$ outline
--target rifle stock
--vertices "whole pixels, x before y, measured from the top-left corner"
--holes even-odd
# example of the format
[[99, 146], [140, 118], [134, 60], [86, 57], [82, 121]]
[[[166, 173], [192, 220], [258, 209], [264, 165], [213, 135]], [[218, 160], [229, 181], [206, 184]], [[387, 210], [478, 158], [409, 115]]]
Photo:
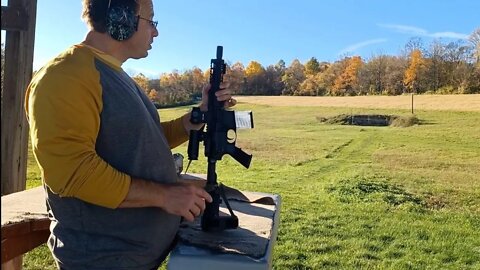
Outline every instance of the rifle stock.
[[229, 153], [234, 159], [246, 168], [248, 169], [250, 165], [252, 157], [252, 155], [250, 155], [245, 152], [241, 149], [235, 146], [234, 149], [233, 153]]

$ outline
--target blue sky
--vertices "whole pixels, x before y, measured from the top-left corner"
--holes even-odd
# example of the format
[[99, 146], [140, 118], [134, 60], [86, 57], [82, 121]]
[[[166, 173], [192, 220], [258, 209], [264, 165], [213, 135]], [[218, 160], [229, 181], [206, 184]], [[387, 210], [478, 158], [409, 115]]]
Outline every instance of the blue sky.
[[[346, 55], [359, 55], [366, 59], [376, 54], [398, 55], [408, 40], [413, 37], [420, 37], [426, 45], [436, 38], [446, 42], [465, 38], [480, 26], [480, 1], [474, 0], [341, 0], [184, 0], [155, 1], [155, 20], [159, 21], [158, 29], [160, 34], [155, 40], [148, 58], [139, 60], [128, 60], [123, 66], [126, 71], [133, 75], [139, 72], [153, 78], [164, 72], [169, 72], [175, 69], [182, 71], [196, 66], [204, 70], [209, 67], [210, 59], [215, 57], [216, 45], [224, 45], [224, 59], [230, 63], [241, 62], [246, 65], [253, 60], [260, 62], [265, 67], [282, 59], [289, 65], [294, 58], [304, 62], [314, 56], [320, 61], [334, 61]], [[34, 69], [37, 69], [47, 61], [72, 44], [81, 42], [85, 36], [87, 29], [80, 17], [82, 0], [38, 0]], [[8, 1], [2, 0], [2, 6]], [[2, 43], [4, 38], [2, 30]]]

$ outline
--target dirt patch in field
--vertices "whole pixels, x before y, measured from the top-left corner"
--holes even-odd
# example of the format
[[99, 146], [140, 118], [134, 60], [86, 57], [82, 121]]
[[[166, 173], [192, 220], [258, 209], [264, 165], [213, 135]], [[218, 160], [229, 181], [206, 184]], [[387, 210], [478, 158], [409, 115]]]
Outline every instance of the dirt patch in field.
[[[236, 96], [235, 98], [240, 102], [266, 105], [273, 106], [311, 106], [334, 107], [372, 108], [373, 109], [402, 109], [411, 110], [412, 104], [412, 97], [409, 95], [403, 95], [401, 96], [366, 96], [344, 97], [316, 97], [294, 96]], [[422, 95], [414, 96], [413, 101], [414, 110], [440, 110], [463, 111], [480, 111], [480, 94], [473, 94], [471, 95]]]
[[322, 123], [333, 124], [349, 125], [370, 126], [385, 126], [404, 127], [408, 127], [419, 123], [418, 118], [414, 116], [380, 115], [371, 114], [365, 115], [359, 115], [357, 114], [353, 115], [343, 114], [332, 116], [333, 117], [328, 117], [316, 116], [317, 120]]

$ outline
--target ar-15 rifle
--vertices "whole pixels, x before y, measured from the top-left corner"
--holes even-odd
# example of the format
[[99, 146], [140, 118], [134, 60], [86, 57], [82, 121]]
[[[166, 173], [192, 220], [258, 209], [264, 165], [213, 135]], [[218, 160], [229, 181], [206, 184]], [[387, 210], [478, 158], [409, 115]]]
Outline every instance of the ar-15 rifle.
[[[252, 156], [235, 146], [237, 128], [253, 128], [253, 117], [251, 112], [237, 112], [230, 110], [225, 110], [224, 103], [217, 100], [215, 93], [220, 90], [220, 85], [223, 80], [223, 76], [226, 71], [226, 66], [222, 58], [223, 50], [223, 46], [217, 46], [216, 59], [211, 59], [210, 76], [210, 83], [211, 87], [208, 94], [209, 101], [207, 112], [202, 112], [199, 107], [194, 107], [192, 111], [190, 121], [195, 124], [206, 123], [206, 133], [203, 129], [190, 131], [190, 135], [188, 147], [188, 151], [189, 165], [192, 160], [198, 160], [199, 143], [203, 140], [205, 148], [205, 155], [208, 160], [206, 191], [210, 194], [213, 199], [212, 203], [207, 204], [201, 220], [201, 226], [203, 231], [221, 231], [227, 229], [234, 229], [238, 227], [238, 219], [233, 212], [223, 191], [222, 185], [217, 183], [216, 162], [221, 159], [224, 154], [228, 154], [245, 167], [249, 168]], [[220, 216], [219, 209], [221, 201], [222, 197], [230, 213], [230, 216]]]

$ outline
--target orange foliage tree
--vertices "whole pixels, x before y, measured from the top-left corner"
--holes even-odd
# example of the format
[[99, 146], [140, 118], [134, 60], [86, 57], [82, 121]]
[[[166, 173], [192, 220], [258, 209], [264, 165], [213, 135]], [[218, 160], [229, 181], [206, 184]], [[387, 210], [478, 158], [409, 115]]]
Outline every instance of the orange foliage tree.
[[348, 59], [347, 64], [344, 70], [341, 75], [336, 78], [334, 83], [333, 88], [332, 94], [337, 95], [356, 95], [355, 90], [358, 85], [358, 73], [363, 64], [363, 62], [360, 56], [354, 56]]
[[425, 65], [425, 61], [420, 50], [416, 49], [411, 52], [410, 56], [409, 65], [407, 69], [405, 70], [404, 79], [403, 81], [406, 88], [410, 90], [413, 94], [417, 91], [417, 87], [418, 75], [420, 71], [424, 66]]
[[146, 76], [141, 73], [139, 73], [139, 74], [131, 78], [133, 78], [133, 79], [144, 92], [148, 97], [149, 91], [149, 80]]

